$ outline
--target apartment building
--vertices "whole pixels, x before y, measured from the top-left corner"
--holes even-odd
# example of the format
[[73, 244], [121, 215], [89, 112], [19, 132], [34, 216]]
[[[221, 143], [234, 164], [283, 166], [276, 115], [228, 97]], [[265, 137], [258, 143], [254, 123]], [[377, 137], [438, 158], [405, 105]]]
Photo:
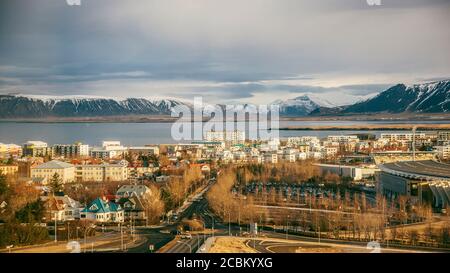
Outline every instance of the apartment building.
[[110, 159], [112, 158], [124, 156], [128, 152], [127, 148], [121, 145], [120, 141], [103, 141], [102, 143], [102, 147], [98, 147], [91, 149], [90, 154], [91, 157], [96, 158]]
[[14, 175], [18, 174], [18, 166], [16, 165], [0, 165], [0, 174], [9, 176], [10, 175]]
[[354, 142], [358, 142], [359, 140], [357, 136], [353, 135], [331, 135], [327, 137], [327, 141], [332, 142], [337, 142], [341, 144], [344, 143]]
[[160, 150], [158, 146], [141, 146], [139, 147], [130, 147], [128, 148], [128, 152], [131, 154], [143, 155], [144, 156], [149, 156], [153, 155], [158, 156], [160, 152]]
[[450, 159], [450, 145], [446, 145], [444, 146], [436, 146], [435, 148], [437, 152], [437, 156], [441, 159], [446, 160]]
[[44, 157], [49, 156], [53, 157], [54, 155], [54, 151], [52, 147], [49, 147], [47, 143], [40, 141], [27, 141], [27, 142], [23, 144], [23, 148], [22, 152], [24, 156], [39, 157]]
[[234, 131], [210, 131], [206, 132], [205, 137], [206, 141], [211, 142], [224, 142], [230, 145], [243, 144], [244, 144], [245, 140], [245, 132], [244, 132], [236, 130]]
[[89, 156], [89, 145], [78, 142], [79, 143], [69, 144], [57, 144], [53, 146], [54, 151], [55, 155], [64, 157], [65, 158], [69, 158], [80, 157]]
[[75, 181], [75, 166], [71, 164], [64, 162], [56, 160], [50, 161], [31, 168], [30, 173], [31, 171], [31, 178], [44, 178], [50, 181], [56, 172], [58, 174], [60, 179], [61, 179], [62, 183], [70, 183]]
[[122, 164], [108, 164], [104, 164], [88, 165], [76, 165], [75, 178], [76, 181], [81, 182], [89, 181], [90, 182], [119, 181], [124, 181], [128, 179], [128, 169], [126, 165]]
[[0, 143], [0, 158], [7, 158], [14, 155], [17, 156], [21, 156], [22, 154], [22, 147], [18, 145], [12, 144], [8, 144]]

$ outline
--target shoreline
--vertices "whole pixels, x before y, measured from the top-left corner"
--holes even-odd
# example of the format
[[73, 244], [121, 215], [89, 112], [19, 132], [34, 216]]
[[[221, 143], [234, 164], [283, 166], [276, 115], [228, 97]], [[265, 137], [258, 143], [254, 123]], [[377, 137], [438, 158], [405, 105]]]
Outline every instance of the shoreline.
[[291, 126], [280, 128], [278, 130], [285, 131], [411, 131], [415, 127], [419, 130], [425, 131], [444, 130], [450, 130], [450, 124], [378, 124], [376, 125], [353, 125], [331, 126], [304, 126], [306, 127], [298, 126]]

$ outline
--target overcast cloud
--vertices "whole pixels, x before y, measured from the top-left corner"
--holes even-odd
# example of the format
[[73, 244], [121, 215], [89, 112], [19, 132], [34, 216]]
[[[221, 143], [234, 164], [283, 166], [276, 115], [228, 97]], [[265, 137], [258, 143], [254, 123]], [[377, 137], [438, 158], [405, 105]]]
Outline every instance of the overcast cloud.
[[68, 6], [64, 0], [5, 0], [0, 2], [0, 93], [18, 92], [28, 94], [74, 94], [128, 97], [158, 97], [169, 96], [187, 98], [199, 95], [212, 102], [237, 101], [262, 103], [281, 98], [291, 98], [305, 92], [341, 92], [358, 95], [365, 95], [381, 91], [393, 83], [417, 83], [450, 77], [450, 1], [438, 0], [382, 0], [382, 6], [368, 6], [365, 0], [332, 0], [312, 1], [290, 0], [126, 0], [81, 0], [82, 6]]

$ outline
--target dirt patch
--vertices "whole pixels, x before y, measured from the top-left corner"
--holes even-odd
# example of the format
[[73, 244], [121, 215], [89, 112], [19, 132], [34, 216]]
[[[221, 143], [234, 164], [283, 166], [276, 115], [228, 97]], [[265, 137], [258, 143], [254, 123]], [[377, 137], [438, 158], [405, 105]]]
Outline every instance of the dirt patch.
[[209, 253], [258, 253], [252, 248], [248, 247], [245, 243], [245, 239], [233, 237], [221, 237], [217, 238], [210, 250]]

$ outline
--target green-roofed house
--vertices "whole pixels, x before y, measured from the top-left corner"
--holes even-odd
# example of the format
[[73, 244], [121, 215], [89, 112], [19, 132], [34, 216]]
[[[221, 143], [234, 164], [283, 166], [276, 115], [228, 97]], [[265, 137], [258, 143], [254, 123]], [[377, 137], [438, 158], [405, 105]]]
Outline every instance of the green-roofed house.
[[119, 205], [113, 202], [101, 198], [97, 198], [93, 201], [85, 208], [80, 212], [80, 220], [89, 220], [102, 223], [119, 223], [124, 222], [124, 212], [123, 208]]

